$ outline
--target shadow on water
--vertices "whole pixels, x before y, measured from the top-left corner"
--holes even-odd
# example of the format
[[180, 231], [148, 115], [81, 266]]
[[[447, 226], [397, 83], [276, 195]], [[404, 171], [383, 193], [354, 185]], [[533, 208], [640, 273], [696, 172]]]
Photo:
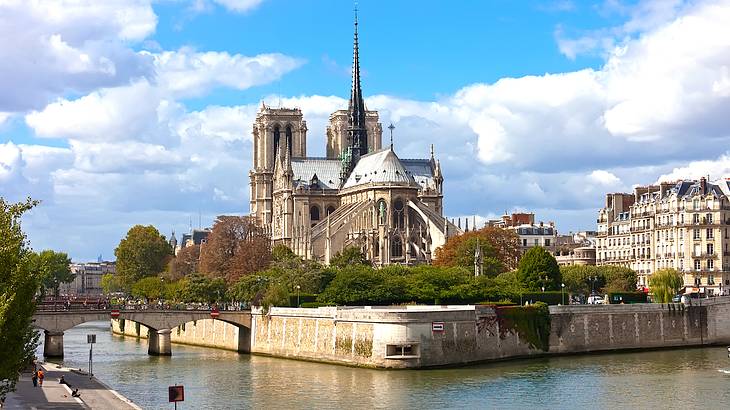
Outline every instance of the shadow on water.
[[578, 356], [547, 357], [483, 364], [468, 367], [414, 371], [390, 371], [355, 368], [257, 356], [241, 355], [235, 352], [173, 344], [173, 357], [147, 356], [147, 340], [111, 335], [108, 322], [95, 322], [78, 326], [66, 332], [64, 366], [86, 369], [88, 365], [87, 333], [97, 333], [97, 343], [94, 347], [94, 373], [100, 379], [145, 408], [167, 408], [167, 386], [178, 384], [185, 385], [185, 403], [178, 407], [192, 409], [271, 408], [525, 408], [536, 404], [550, 408], [645, 408], [654, 406], [646, 398], [662, 397], [661, 403], [675, 403], [672, 407], [723, 408], [719, 404], [730, 402], [730, 375], [719, 371], [730, 367], [725, 348], [699, 348]]

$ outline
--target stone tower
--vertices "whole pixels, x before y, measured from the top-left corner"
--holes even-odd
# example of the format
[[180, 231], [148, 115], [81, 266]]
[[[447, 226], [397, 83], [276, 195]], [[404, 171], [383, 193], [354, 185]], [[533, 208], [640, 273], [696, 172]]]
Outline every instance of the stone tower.
[[306, 157], [306, 137], [307, 127], [300, 109], [278, 108], [271, 108], [262, 103], [253, 126], [253, 169], [249, 172], [251, 190], [250, 195], [250, 210], [260, 223], [267, 224], [272, 223], [272, 214], [273, 174], [276, 157], [283, 154], [285, 150], [290, 157]]

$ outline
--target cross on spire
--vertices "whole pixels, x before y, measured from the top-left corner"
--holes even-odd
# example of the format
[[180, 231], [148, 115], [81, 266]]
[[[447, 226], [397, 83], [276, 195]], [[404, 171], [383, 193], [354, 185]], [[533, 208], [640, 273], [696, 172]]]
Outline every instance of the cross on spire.
[[395, 128], [395, 127], [392, 123], [387, 127], [390, 131], [390, 145], [391, 151], [393, 148], [393, 131]]

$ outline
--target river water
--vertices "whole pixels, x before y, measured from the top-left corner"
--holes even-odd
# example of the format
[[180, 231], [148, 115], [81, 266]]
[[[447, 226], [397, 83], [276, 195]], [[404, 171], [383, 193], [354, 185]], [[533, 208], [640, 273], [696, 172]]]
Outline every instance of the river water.
[[669, 350], [517, 360], [460, 368], [413, 371], [394, 371], [374, 370], [247, 355], [221, 350], [173, 344], [173, 357], [147, 356], [147, 340], [111, 335], [108, 322], [91, 322], [64, 332], [65, 356], [63, 363], [70, 367], [87, 369], [89, 350], [85, 335], [92, 333], [98, 335], [94, 348], [94, 373], [96, 377], [146, 409], [168, 409], [173, 407], [167, 400], [167, 387], [176, 384], [185, 385], [185, 401], [177, 406], [181, 409], [218, 409], [371, 408], [412, 409], [477, 408], [522, 409], [531, 407], [584, 409], [605, 408], [730, 408], [730, 360], [724, 347]]

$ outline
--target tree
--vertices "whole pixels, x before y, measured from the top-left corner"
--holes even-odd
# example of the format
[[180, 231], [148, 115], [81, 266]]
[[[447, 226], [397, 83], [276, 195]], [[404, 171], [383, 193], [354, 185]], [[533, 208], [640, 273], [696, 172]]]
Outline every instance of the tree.
[[684, 285], [683, 277], [681, 273], [675, 269], [665, 268], [654, 272], [649, 278], [649, 286], [656, 302], [661, 303], [670, 303], [672, 299]]
[[125, 238], [121, 240], [115, 251], [116, 261], [116, 272], [124, 286], [128, 287], [143, 277], [156, 276], [163, 272], [172, 255], [172, 250], [165, 238], [155, 227], [136, 225], [129, 230]]
[[172, 281], [176, 281], [197, 271], [200, 255], [200, 245], [192, 245], [181, 249], [171, 261], [169, 267], [166, 277]]
[[46, 290], [52, 290], [54, 296], [58, 296], [60, 283], [69, 283], [73, 281], [76, 276], [70, 272], [70, 265], [71, 261], [66, 253], [56, 252], [52, 250], [45, 250], [33, 256], [36, 269], [42, 274], [42, 292], [44, 295]]
[[520, 252], [518, 237], [514, 231], [493, 227], [486, 227], [479, 230], [466, 233], [462, 235], [451, 237], [443, 246], [436, 249], [434, 265], [448, 267], [458, 266], [473, 270], [475, 250], [478, 242], [483, 262], [483, 273], [488, 276], [495, 276], [502, 272], [515, 269]]
[[104, 293], [105, 294], [120, 292], [122, 289], [122, 284], [121, 284], [118, 276], [114, 274], [109, 273], [103, 275], [101, 279], [101, 286]]
[[529, 249], [521, 258], [518, 268], [518, 278], [527, 289], [534, 290], [540, 290], [542, 286], [547, 290], [560, 290], [561, 282], [561, 275], [559, 267], [555, 258], [546, 250], [542, 247], [536, 246]]
[[262, 236], [255, 236], [247, 240], [240, 242], [233, 258], [228, 272], [225, 277], [227, 283], [233, 283], [243, 276], [246, 276], [266, 268], [270, 263], [272, 259], [271, 248], [271, 242], [269, 238]]
[[337, 268], [342, 268], [351, 265], [371, 265], [370, 261], [366, 257], [360, 248], [355, 246], [348, 246], [341, 251], [336, 253], [330, 260], [330, 265]]
[[246, 216], [218, 216], [205, 245], [201, 249], [199, 271], [211, 277], [225, 278], [228, 283], [234, 283], [241, 277], [266, 268], [271, 260], [270, 240], [262, 234], [256, 224], [255, 218]]
[[144, 298], [149, 300], [154, 299], [161, 299], [164, 295], [165, 286], [163, 280], [158, 277], [145, 277], [134, 283], [131, 287], [131, 295], [138, 298]]
[[194, 274], [180, 281], [185, 284], [179, 290], [179, 299], [183, 302], [197, 302], [210, 303], [223, 300], [226, 295], [226, 286], [225, 281], [221, 278], [211, 278], [198, 274]]
[[16, 204], [9, 204], [0, 197], [0, 399], [4, 399], [7, 393], [13, 391], [20, 371], [32, 358], [38, 343], [38, 337], [32, 328], [31, 319], [35, 309], [34, 296], [39, 288], [41, 280], [41, 272], [34, 269], [33, 257], [26, 241], [26, 237], [21, 228], [20, 217], [39, 203], [30, 199]]

